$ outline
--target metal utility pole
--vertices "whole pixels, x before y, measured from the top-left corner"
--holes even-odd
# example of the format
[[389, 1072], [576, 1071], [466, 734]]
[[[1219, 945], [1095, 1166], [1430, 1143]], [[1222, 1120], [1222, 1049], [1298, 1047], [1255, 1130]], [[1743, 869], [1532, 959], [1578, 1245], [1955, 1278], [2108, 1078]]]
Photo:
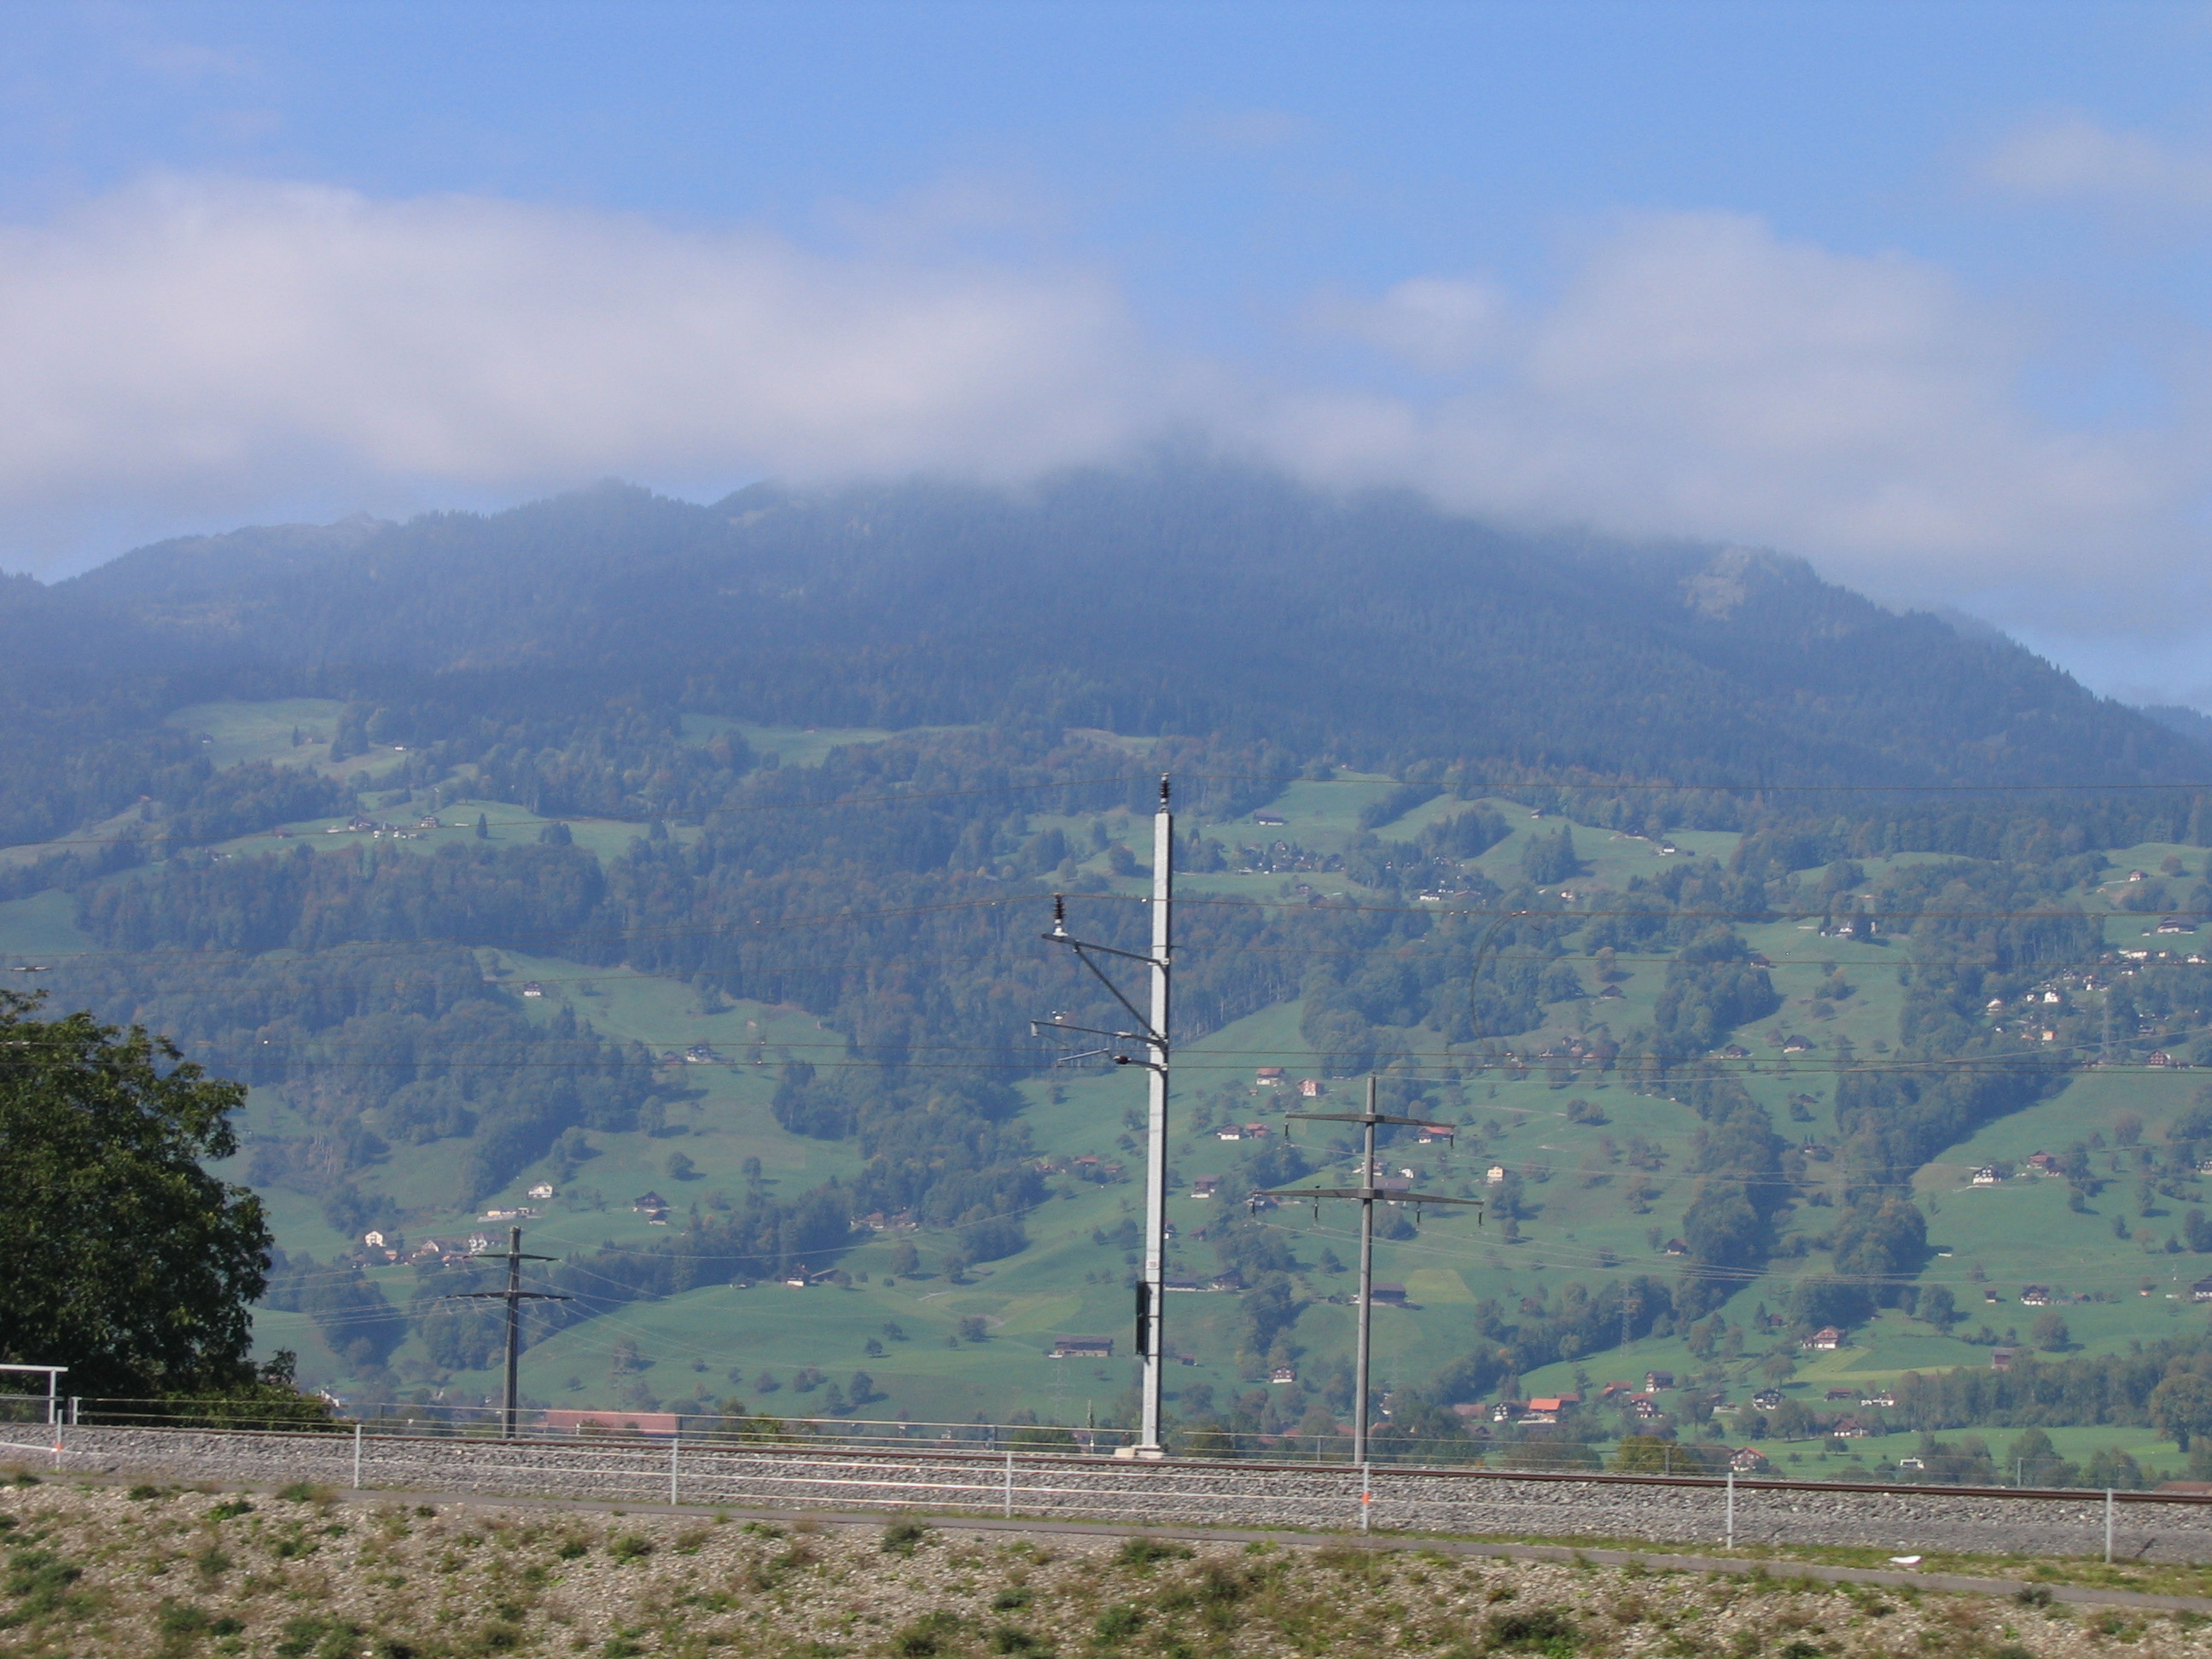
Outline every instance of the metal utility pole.
[[570, 1296], [521, 1290], [519, 1273], [523, 1260], [551, 1261], [553, 1257], [524, 1254], [520, 1249], [522, 1229], [516, 1227], [510, 1229], [510, 1245], [507, 1253], [477, 1252], [476, 1260], [504, 1261], [508, 1264], [507, 1285], [501, 1291], [459, 1293], [441, 1299], [497, 1299], [506, 1303], [505, 1367], [502, 1424], [502, 1437], [515, 1438], [518, 1424], [518, 1371], [520, 1345], [520, 1304], [526, 1300], [568, 1300]]
[[[1079, 1031], [1122, 1042], [1143, 1042], [1145, 1056], [1113, 1053], [1116, 1066], [1142, 1066], [1149, 1073], [1146, 1188], [1146, 1212], [1141, 1275], [1135, 1291], [1135, 1351], [1140, 1364], [1141, 1438], [1127, 1455], [1148, 1459], [1164, 1455], [1160, 1435], [1164, 1356], [1162, 1321], [1164, 1287], [1174, 835], [1170, 778], [1162, 775], [1154, 823], [1150, 952], [1145, 955], [1073, 939], [1066, 930], [1064, 898], [1055, 895], [1054, 929], [1045, 939], [1069, 946], [1136, 1024], [1133, 1031], [1073, 1026], [1060, 1017], [1030, 1023], [1033, 1035], [1050, 1030]], [[1094, 954], [1117, 957], [1145, 964], [1149, 971], [1149, 1013], [1141, 1010], [1092, 959]]]
[[1366, 1085], [1366, 1110], [1358, 1114], [1287, 1113], [1291, 1120], [1353, 1122], [1363, 1126], [1363, 1150], [1359, 1186], [1352, 1188], [1284, 1189], [1255, 1194], [1255, 1198], [1313, 1200], [1318, 1218], [1318, 1200], [1325, 1197], [1359, 1201], [1362, 1212], [1352, 1462], [1364, 1466], [1368, 1461], [1374, 1206], [1376, 1201], [1482, 1207], [1482, 1200], [1419, 1194], [1382, 1187], [1376, 1165], [1376, 1126], [1387, 1123], [1413, 1127], [1451, 1138], [1452, 1127], [1421, 1119], [1383, 1115], [1377, 1112], [1377, 1079], [1370, 1074]]

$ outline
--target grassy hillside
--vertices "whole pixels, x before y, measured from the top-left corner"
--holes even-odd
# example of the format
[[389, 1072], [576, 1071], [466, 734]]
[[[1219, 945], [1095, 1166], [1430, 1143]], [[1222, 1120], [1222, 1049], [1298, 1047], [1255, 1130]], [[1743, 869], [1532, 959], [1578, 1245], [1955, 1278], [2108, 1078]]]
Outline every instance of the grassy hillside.
[[[55, 712], [26, 771], [1, 780], [0, 957], [10, 981], [175, 1034], [191, 1057], [252, 1084], [234, 1176], [262, 1188], [286, 1261], [260, 1329], [313, 1379], [378, 1403], [482, 1397], [494, 1357], [436, 1299], [476, 1283], [468, 1269], [362, 1256], [368, 1231], [461, 1244], [516, 1208], [574, 1304], [532, 1334], [525, 1388], [541, 1401], [829, 1407], [933, 1419], [1118, 1412], [1128, 1365], [1050, 1360], [1055, 1335], [1127, 1333], [1138, 1078], [1098, 1066], [1056, 1068], [1027, 1023], [1056, 1010], [1097, 1025], [1114, 1005], [1041, 934], [1056, 891], [1089, 937], [1138, 942], [1158, 774], [1176, 777], [1180, 912], [1172, 1273], [1246, 1285], [1173, 1297], [1177, 1415], [1279, 1431], [1343, 1418], [1355, 1212], [1244, 1206], [1250, 1188], [1351, 1180], [1350, 1141], [1317, 1128], [1287, 1150], [1273, 1066], [1347, 1098], [1376, 1070], [1394, 1104], [1457, 1126], [1449, 1146], [1389, 1139], [1388, 1167], [1491, 1212], [1385, 1217], [1377, 1268], [1413, 1304], [1377, 1310], [1377, 1374], [1420, 1411], [1671, 1371], [1737, 1401], [1767, 1381], [1823, 1407], [1826, 1377], [1881, 1382], [2037, 1343], [2023, 1285], [2064, 1296], [2063, 1354], [2118, 1354], [2197, 1327], [2192, 1073], [2147, 1068], [2153, 1050], [2194, 1061], [2212, 1017], [2166, 915], [2208, 908], [2212, 805], [2189, 790], [2205, 757], [2188, 737], [2094, 698], [2025, 653], [1878, 609], [1784, 559], [1530, 541], [1392, 500], [1334, 501], [1259, 478], [1168, 469], [1147, 478], [1071, 477], [1020, 503], [933, 487], [751, 495], [709, 511], [611, 489], [498, 516], [244, 536], [143, 551], [62, 590], [10, 592], [5, 621], [27, 641], [115, 633], [144, 672], [109, 702]], [[1174, 573], [1157, 627], [1132, 640], [1111, 596], [1151, 570]], [[1808, 1310], [1836, 1305], [1853, 1338], [1834, 1354], [1797, 1350]], [[1974, 1188], [1969, 1172], [2041, 1151], [2071, 1171]], [[1708, 1403], [1674, 1401], [1665, 1427], [1695, 1436]]]
[[[1028, 1412], [1065, 1422], [1112, 1410], [1128, 1384], [1126, 1364], [1050, 1359], [1057, 1335], [1126, 1333], [1129, 1250], [1112, 1240], [1138, 1209], [1133, 1183], [1099, 1185], [1059, 1175], [1027, 1223], [1027, 1248], [951, 1278], [942, 1268], [955, 1237], [929, 1229], [886, 1231], [837, 1255], [849, 1282], [792, 1290], [763, 1273], [641, 1303], [620, 1300], [529, 1346], [525, 1392], [547, 1403], [744, 1400], [757, 1409], [805, 1414], [865, 1371], [874, 1395], [859, 1413], [941, 1422]], [[705, 994], [682, 978], [538, 951], [486, 945], [473, 953], [484, 982], [541, 1027], [568, 1016], [655, 1055], [666, 1102], [651, 1127], [591, 1133], [580, 1165], [532, 1161], [488, 1200], [461, 1201], [454, 1144], [396, 1145], [360, 1178], [401, 1213], [410, 1243], [498, 1231], [483, 1212], [532, 1204], [530, 1248], [562, 1255], [650, 1249], [670, 1236], [632, 1203], [655, 1190], [684, 1218], [749, 1189], [793, 1194], [857, 1172], [854, 1145], [792, 1133], [770, 1110], [783, 1066], [845, 1053], [846, 1038], [801, 1008]], [[1700, 1124], [1690, 1108], [1601, 1069], [1474, 1071], [1435, 1030], [1407, 1029], [1423, 1071], [1442, 1081], [1430, 1109], [1462, 1126], [1453, 1145], [1393, 1145], [1385, 1162], [1425, 1189], [1489, 1195], [1492, 1165], [1510, 1170], [1528, 1198], [1518, 1239], [1469, 1215], [1430, 1214], [1417, 1234], [1378, 1244], [1377, 1276], [1407, 1285], [1412, 1306], [1377, 1310], [1376, 1368], [1386, 1388], [1419, 1387], [1468, 1349], [1475, 1310], [1630, 1272], [1671, 1273]], [[2161, 1125], [2187, 1109], [2197, 1087], [2188, 1073], [2085, 1072], [2054, 1097], [1984, 1127], [1913, 1173], [1935, 1250], [1917, 1283], [1948, 1286], [1967, 1319], [1948, 1334], [1891, 1310], [1833, 1353], [1802, 1357], [1784, 1392], [1815, 1403], [1838, 1384], [1875, 1392], [1908, 1371], [1988, 1364], [1990, 1349], [1962, 1340], [1984, 1324], [2010, 1342], [2033, 1321], [2017, 1303], [2023, 1283], [2098, 1299], [2064, 1305], [2073, 1350], [2112, 1352], [2201, 1320], [2185, 1297], [2194, 1254], [2166, 1254], [2180, 1201], [2110, 1185], [2086, 1209], [2068, 1207], [2065, 1182], [2025, 1176], [1985, 1189], [1966, 1184], [1972, 1170], [2091, 1139], [2115, 1158], [2123, 1119]], [[1879, 1054], [1896, 1040], [1909, 939], [1822, 937], [1816, 921], [1784, 918], [1740, 929], [1770, 963], [1780, 1008], [1740, 1032], [1739, 1081], [1793, 1142], [1833, 1146], [1837, 1054]], [[1289, 1091], [1255, 1084], [1260, 1066], [1321, 1077], [1340, 1102], [1358, 1082], [1329, 1077], [1301, 1029], [1305, 1004], [1295, 997], [1231, 1022], [1181, 1048], [1174, 1099], [1174, 1273], [1204, 1280], [1219, 1269], [1206, 1233], [1238, 1204], [1191, 1195], [1199, 1176], [1239, 1177], [1281, 1144]], [[1595, 912], [1675, 863], [1729, 860], [1741, 838], [1727, 832], [1626, 833], [1498, 798], [1436, 796], [1385, 826], [1402, 841], [1471, 807], [1499, 815], [1503, 838], [1461, 866], [1468, 878], [1513, 882], [1534, 840], [1568, 830], [1580, 862], [1573, 902]], [[1285, 1352], [1309, 1388], [1340, 1370], [1350, 1349], [1356, 1210], [1279, 1206], [1256, 1218], [1290, 1245], [1299, 1314]], [[1287, 843], [1323, 862], [1356, 851], [1394, 779], [1346, 772], [1288, 785], [1267, 805], [1194, 826], [1228, 848]], [[1137, 1078], [1079, 1068], [1019, 1083], [1036, 1155], [1061, 1170], [1084, 1156], [1136, 1167]], [[1168, 1307], [1174, 1406], [1199, 1416], [1260, 1385], [1237, 1293], [1180, 1295]], [[1516, 1049], [1629, 1036], [1651, 1024], [1671, 951], [1614, 951], [1609, 988], [1578, 962], [1583, 995], [1548, 1005]], [[1718, 1310], [1728, 1325], [1787, 1304], [1792, 1278], [1829, 1271], [1820, 1244], [1847, 1184], [1834, 1161], [1810, 1163], [1772, 1264]], [[1760, 1352], [1699, 1358], [1676, 1332], [1529, 1372], [1523, 1391], [1571, 1390], [1655, 1369], [1713, 1376], [1729, 1393], [1761, 1386]], [[294, 752], [290, 734], [331, 711], [296, 703], [198, 708], [181, 718], [234, 761], [327, 765]], [[555, 819], [455, 786], [434, 801], [442, 823], [384, 854], [428, 858], [441, 845], [477, 845], [479, 814], [494, 844], [534, 845]], [[70, 895], [52, 890], [0, 907], [0, 953], [66, 969], [89, 945]], [[1341, 872], [1224, 871], [1185, 878], [1192, 899], [1265, 901], [1304, 893], [1374, 903], [1398, 897]], [[276, 1187], [266, 1194], [283, 1248], [329, 1261], [353, 1249], [308, 1195]], [[311, 1316], [267, 1312], [262, 1341], [299, 1350], [306, 1375], [349, 1389], [365, 1385]], [[1024, 814], [1023, 834], [1054, 830], [1150, 857], [1150, 819], [1122, 810]], [[391, 1372], [465, 1400], [488, 1394], [495, 1376], [433, 1364], [418, 1331], [389, 1355]], [[879, 734], [750, 726], [745, 740], [796, 768]], [[2071, 897], [2099, 909], [2126, 896], [2111, 874], [2200, 852], [2150, 843], [2118, 850]], [[1349, 1140], [1325, 1125], [1296, 1134], [1310, 1185], [1355, 1178]], [[281, 1089], [256, 1089], [240, 1127], [250, 1140], [313, 1133]], [[580, 818], [565, 821], [574, 844], [610, 862], [636, 841], [638, 824]], [[283, 826], [318, 858], [351, 855], [363, 839], [336, 817]], [[2150, 1455], [2149, 1430], [2065, 1430], [2068, 1455], [2112, 1443]], [[415, 1292], [411, 1267], [369, 1265], [366, 1276], [403, 1308]], [[1109, 892], [1143, 890], [1091, 850], [1072, 866]], [[2142, 918], [2130, 911], [2106, 924], [2115, 948], [2142, 948]], [[1907, 1455], [1910, 1437], [1873, 1438], [1850, 1448], [1856, 1460]], [[1933, 855], [1862, 860], [1869, 887]], [[216, 859], [251, 855], [266, 837], [242, 837], [206, 849]], [[1259, 1122], [1270, 1135], [1223, 1142], [1218, 1127]], [[912, 1272], [893, 1273], [901, 1245], [917, 1249]]]

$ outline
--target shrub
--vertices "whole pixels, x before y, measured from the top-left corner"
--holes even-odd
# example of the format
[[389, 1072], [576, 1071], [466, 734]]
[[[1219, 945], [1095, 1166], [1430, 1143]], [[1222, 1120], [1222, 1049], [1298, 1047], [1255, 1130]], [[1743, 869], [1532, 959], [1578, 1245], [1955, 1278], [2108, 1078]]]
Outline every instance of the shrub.
[[1132, 1606], [1124, 1605], [1110, 1608], [1098, 1617], [1094, 1627], [1097, 1635], [1103, 1641], [1110, 1643], [1123, 1640], [1135, 1634], [1144, 1623], [1144, 1613]]
[[904, 1556], [912, 1554], [916, 1547], [929, 1539], [932, 1530], [922, 1523], [912, 1521], [896, 1521], [885, 1525], [880, 1542], [880, 1547], [884, 1553]]
[[1582, 1638], [1578, 1628], [1565, 1612], [1556, 1607], [1543, 1607], [1492, 1616], [1489, 1623], [1484, 1647], [1492, 1651], [1532, 1653], [1545, 1656], [1547, 1659], [1566, 1659], [1578, 1650]]
[[959, 1616], [943, 1608], [928, 1613], [892, 1637], [889, 1648], [896, 1659], [928, 1659], [942, 1651], [947, 1639], [958, 1630]]
[[649, 1540], [636, 1534], [623, 1534], [611, 1540], [607, 1547], [608, 1555], [617, 1562], [627, 1563], [644, 1559], [653, 1553], [653, 1547]]
[[1120, 1565], [1144, 1568], [1163, 1560], [1191, 1559], [1194, 1552], [1186, 1546], [1146, 1537], [1133, 1537], [1125, 1540], [1115, 1559]]

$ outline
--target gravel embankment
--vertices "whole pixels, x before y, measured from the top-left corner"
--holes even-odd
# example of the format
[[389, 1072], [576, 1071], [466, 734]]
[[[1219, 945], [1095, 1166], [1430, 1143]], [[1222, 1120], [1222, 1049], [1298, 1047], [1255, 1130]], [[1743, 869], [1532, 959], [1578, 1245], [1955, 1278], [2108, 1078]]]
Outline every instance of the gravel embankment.
[[2120, 1651], [2145, 1659], [2212, 1659], [2212, 1625], [2136, 1609], [2089, 1608], [1820, 1583], [1546, 1563], [1449, 1560], [1427, 1552], [964, 1532], [958, 1528], [787, 1529], [694, 1516], [445, 1508], [396, 1498], [344, 1504], [256, 1494], [244, 1499], [172, 1488], [78, 1488], [54, 1482], [0, 1491], [0, 1653], [16, 1656], [234, 1654], [247, 1659], [462, 1659], [462, 1656], [853, 1656], [854, 1659], [1094, 1658], [1120, 1654], [1273, 1659], [1332, 1653], [1464, 1656], [1517, 1653], [1629, 1659], [2079, 1659]]
[[[530, 1496], [750, 1508], [884, 1509], [1200, 1525], [1358, 1530], [1361, 1501], [1360, 1476], [1345, 1469], [1016, 1457], [1010, 1498], [1003, 1454], [902, 1458], [887, 1453], [747, 1449], [686, 1444], [672, 1451], [666, 1443], [502, 1442], [369, 1436], [362, 1443], [361, 1486], [377, 1490]], [[2100, 1494], [2063, 1498], [1957, 1494], [1939, 1489], [1892, 1494], [1825, 1486], [1778, 1488], [1740, 1484], [1735, 1500], [1737, 1543], [1848, 1546], [1895, 1551], [2069, 1556], [2101, 1555], [2106, 1513]], [[1429, 1474], [1376, 1470], [1370, 1522], [1376, 1529], [1548, 1538], [1609, 1538], [1710, 1545], [1727, 1536], [1727, 1492], [1715, 1486]], [[61, 1469], [178, 1480], [355, 1486], [352, 1437], [82, 1427], [64, 1430]], [[2212, 1562], [2212, 1504], [2132, 1498], [2115, 1505], [2115, 1559]], [[21, 1449], [0, 1453], [33, 1468], [55, 1465]]]

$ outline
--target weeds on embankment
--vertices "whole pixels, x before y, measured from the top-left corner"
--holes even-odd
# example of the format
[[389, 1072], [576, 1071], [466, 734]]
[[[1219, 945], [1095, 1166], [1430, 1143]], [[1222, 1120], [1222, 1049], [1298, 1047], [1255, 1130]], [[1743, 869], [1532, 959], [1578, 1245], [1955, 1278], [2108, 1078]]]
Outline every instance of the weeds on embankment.
[[174, 1659], [215, 1654], [286, 1659], [484, 1659], [503, 1655], [853, 1659], [1246, 1659], [1382, 1653], [1449, 1659], [1660, 1656], [1663, 1659], [1858, 1659], [1955, 1655], [1963, 1659], [2069, 1659], [2123, 1645], [2147, 1659], [2212, 1655], [2212, 1621], [2066, 1605], [2029, 1589], [2012, 1601], [1565, 1564], [1451, 1559], [1431, 1552], [965, 1531], [911, 1521], [820, 1529], [728, 1519], [414, 1504], [339, 1504], [309, 1487], [244, 1498], [167, 1487], [94, 1488], [51, 1483], [0, 1491], [0, 1659], [120, 1653]]

